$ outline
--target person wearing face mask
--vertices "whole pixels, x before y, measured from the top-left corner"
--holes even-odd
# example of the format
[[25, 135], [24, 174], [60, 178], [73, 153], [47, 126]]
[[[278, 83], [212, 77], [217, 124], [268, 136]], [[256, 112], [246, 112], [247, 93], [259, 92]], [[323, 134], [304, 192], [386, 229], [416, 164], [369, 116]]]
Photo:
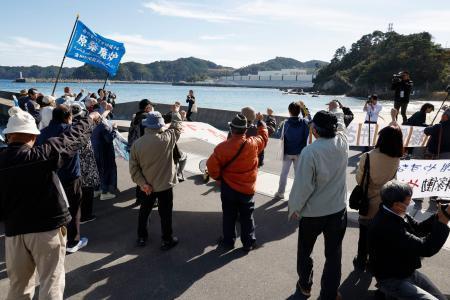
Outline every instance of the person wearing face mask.
[[369, 265], [371, 272], [376, 279], [379, 290], [387, 296], [397, 299], [447, 299], [431, 281], [431, 280], [417, 270], [421, 267], [421, 257], [430, 257], [438, 253], [448, 238], [449, 232], [450, 207], [439, 207], [438, 212], [427, 219], [419, 223], [406, 213], [412, 197], [412, 189], [408, 184], [393, 180], [386, 183], [381, 190], [382, 205], [370, 225], [368, 233]]

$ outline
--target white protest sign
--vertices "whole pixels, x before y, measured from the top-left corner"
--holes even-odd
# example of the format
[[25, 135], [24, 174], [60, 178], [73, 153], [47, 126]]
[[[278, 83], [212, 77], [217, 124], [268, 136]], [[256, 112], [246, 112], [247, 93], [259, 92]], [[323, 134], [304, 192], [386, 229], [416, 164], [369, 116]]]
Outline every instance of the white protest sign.
[[211, 144], [216, 145], [226, 140], [228, 133], [220, 130], [206, 123], [200, 122], [183, 122], [183, 128], [180, 139], [188, 139], [192, 138], [201, 140]]
[[397, 174], [397, 179], [403, 182], [407, 182], [413, 189], [413, 198], [419, 198], [435, 196], [442, 197], [450, 197], [450, 160], [405, 160], [400, 162]]
[[[378, 134], [380, 130], [389, 125], [385, 124], [381, 125], [377, 124], [352, 123], [346, 128], [346, 133], [348, 140], [349, 146], [375, 146], [377, 142], [378, 138]], [[424, 127], [408, 126], [400, 126], [401, 130], [403, 134], [403, 143], [404, 147], [425, 147], [429, 138], [424, 134]], [[314, 137], [310, 137], [309, 142], [310, 143], [314, 142]]]

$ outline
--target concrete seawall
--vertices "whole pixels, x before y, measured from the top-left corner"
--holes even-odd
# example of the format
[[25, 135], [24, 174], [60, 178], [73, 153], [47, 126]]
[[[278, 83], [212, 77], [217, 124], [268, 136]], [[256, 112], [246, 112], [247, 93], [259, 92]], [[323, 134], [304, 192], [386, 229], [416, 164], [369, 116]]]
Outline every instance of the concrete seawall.
[[[228, 130], [228, 124], [239, 111], [233, 111], [198, 107], [198, 113], [192, 114], [192, 119], [195, 121], [207, 123], [219, 129]], [[131, 120], [132, 116], [138, 111], [138, 105], [139, 101], [132, 102], [122, 103], [117, 104], [113, 112], [115, 119]], [[155, 110], [160, 112], [163, 114], [169, 112], [171, 105], [167, 104], [156, 103], [156, 108]], [[277, 120], [277, 124], [286, 119], [286, 117], [278, 116], [274, 116]], [[187, 111], [187, 106], [182, 106], [182, 110], [183, 109]]]
[[[228, 128], [228, 124], [239, 111], [233, 111], [198, 107], [198, 113], [193, 114], [192, 118], [194, 121], [205, 122], [217, 128], [226, 130]], [[132, 116], [138, 111], [138, 105], [139, 101], [132, 101], [134, 102], [118, 103], [115, 107], [114, 112], [114, 118], [120, 120], [131, 120]], [[14, 95], [18, 96], [18, 93], [0, 91], [0, 124], [6, 124], [8, 117], [8, 109], [13, 106], [12, 96]], [[168, 104], [156, 103], [156, 110], [161, 112], [163, 114], [170, 111], [170, 105]], [[275, 116], [278, 124], [287, 117]], [[187, 110], [187, 106], [182, 106], [182, 109]]]

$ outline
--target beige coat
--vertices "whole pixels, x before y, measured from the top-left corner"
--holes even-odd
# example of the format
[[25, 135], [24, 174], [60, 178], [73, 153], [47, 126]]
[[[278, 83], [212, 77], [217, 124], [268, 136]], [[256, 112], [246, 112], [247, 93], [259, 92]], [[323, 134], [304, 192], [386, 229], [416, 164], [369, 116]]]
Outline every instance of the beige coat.
[[[378, 211], [381, 201], [380, 190], [383, 185], [395, 177], [399, 164], [400, 158], [391, 157], [379, 151], [379, 149], [374, 149], [369, 152], [370, 156], [370, 176], [368, 193], [369, 203], [368, 216], [359, 216], [363, 219], [372, 219]], [[361, 185], [367, 153], [365, 153], [360, 157], [360, 161], [356, 175], [356, 182]]]
[[161, 129], [145, 129], [145, 134], [134, 142], [131, 149], [129, 164], [129, 168], [132, 180], [138, 185], [150, 184], [155, 192], [160, 192], [168, 189], [174, 186], [177, 182], [175, 166], [173, 159], [173, 150], [178, 139], [181, 133], [181, 116], [177, 113], [172, 115], [172, 121], [171, 125], [167, 130]]

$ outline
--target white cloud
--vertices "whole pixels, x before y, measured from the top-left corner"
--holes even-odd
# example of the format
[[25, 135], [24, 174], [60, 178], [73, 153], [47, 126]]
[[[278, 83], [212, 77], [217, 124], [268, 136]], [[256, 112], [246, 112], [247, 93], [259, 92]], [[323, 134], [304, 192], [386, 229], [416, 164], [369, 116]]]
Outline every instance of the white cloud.
[[172, 2], [161, 0], [163, 1], [154, 1], [142, 4], [143, 6], [149, 9], [158, 14], [165, 16], [177, 17], [193, 19], [202, 20], [210, 22], [222, 23], [226, 22], [239, 21], [246, 21], [245, 19], [240, 17], [234, 16], [228, 12], [223, 12], [217, 13], [214, 8], [197, 5], [180, 3], [178, 2]]
[[221, 40], [225, 40], [237, 36], [234, 34], [225, 34], [221, 35], [203, 35], [198, 38], [201, 40], [206, 40], [206, 41], [210, 40], [214, 41]]
[[[7, 37], [0, 41], [0, 65], [13, 66], [19, 66], [42, 65], [40, 66], [56, 65], [60, 65], [64, 52], [64, 45], [58, 45], [30, 39], [26, 37], [18, 36], [11, 37]], [[65, 66], [79, 66], [81, 63], [67, 58]]]

